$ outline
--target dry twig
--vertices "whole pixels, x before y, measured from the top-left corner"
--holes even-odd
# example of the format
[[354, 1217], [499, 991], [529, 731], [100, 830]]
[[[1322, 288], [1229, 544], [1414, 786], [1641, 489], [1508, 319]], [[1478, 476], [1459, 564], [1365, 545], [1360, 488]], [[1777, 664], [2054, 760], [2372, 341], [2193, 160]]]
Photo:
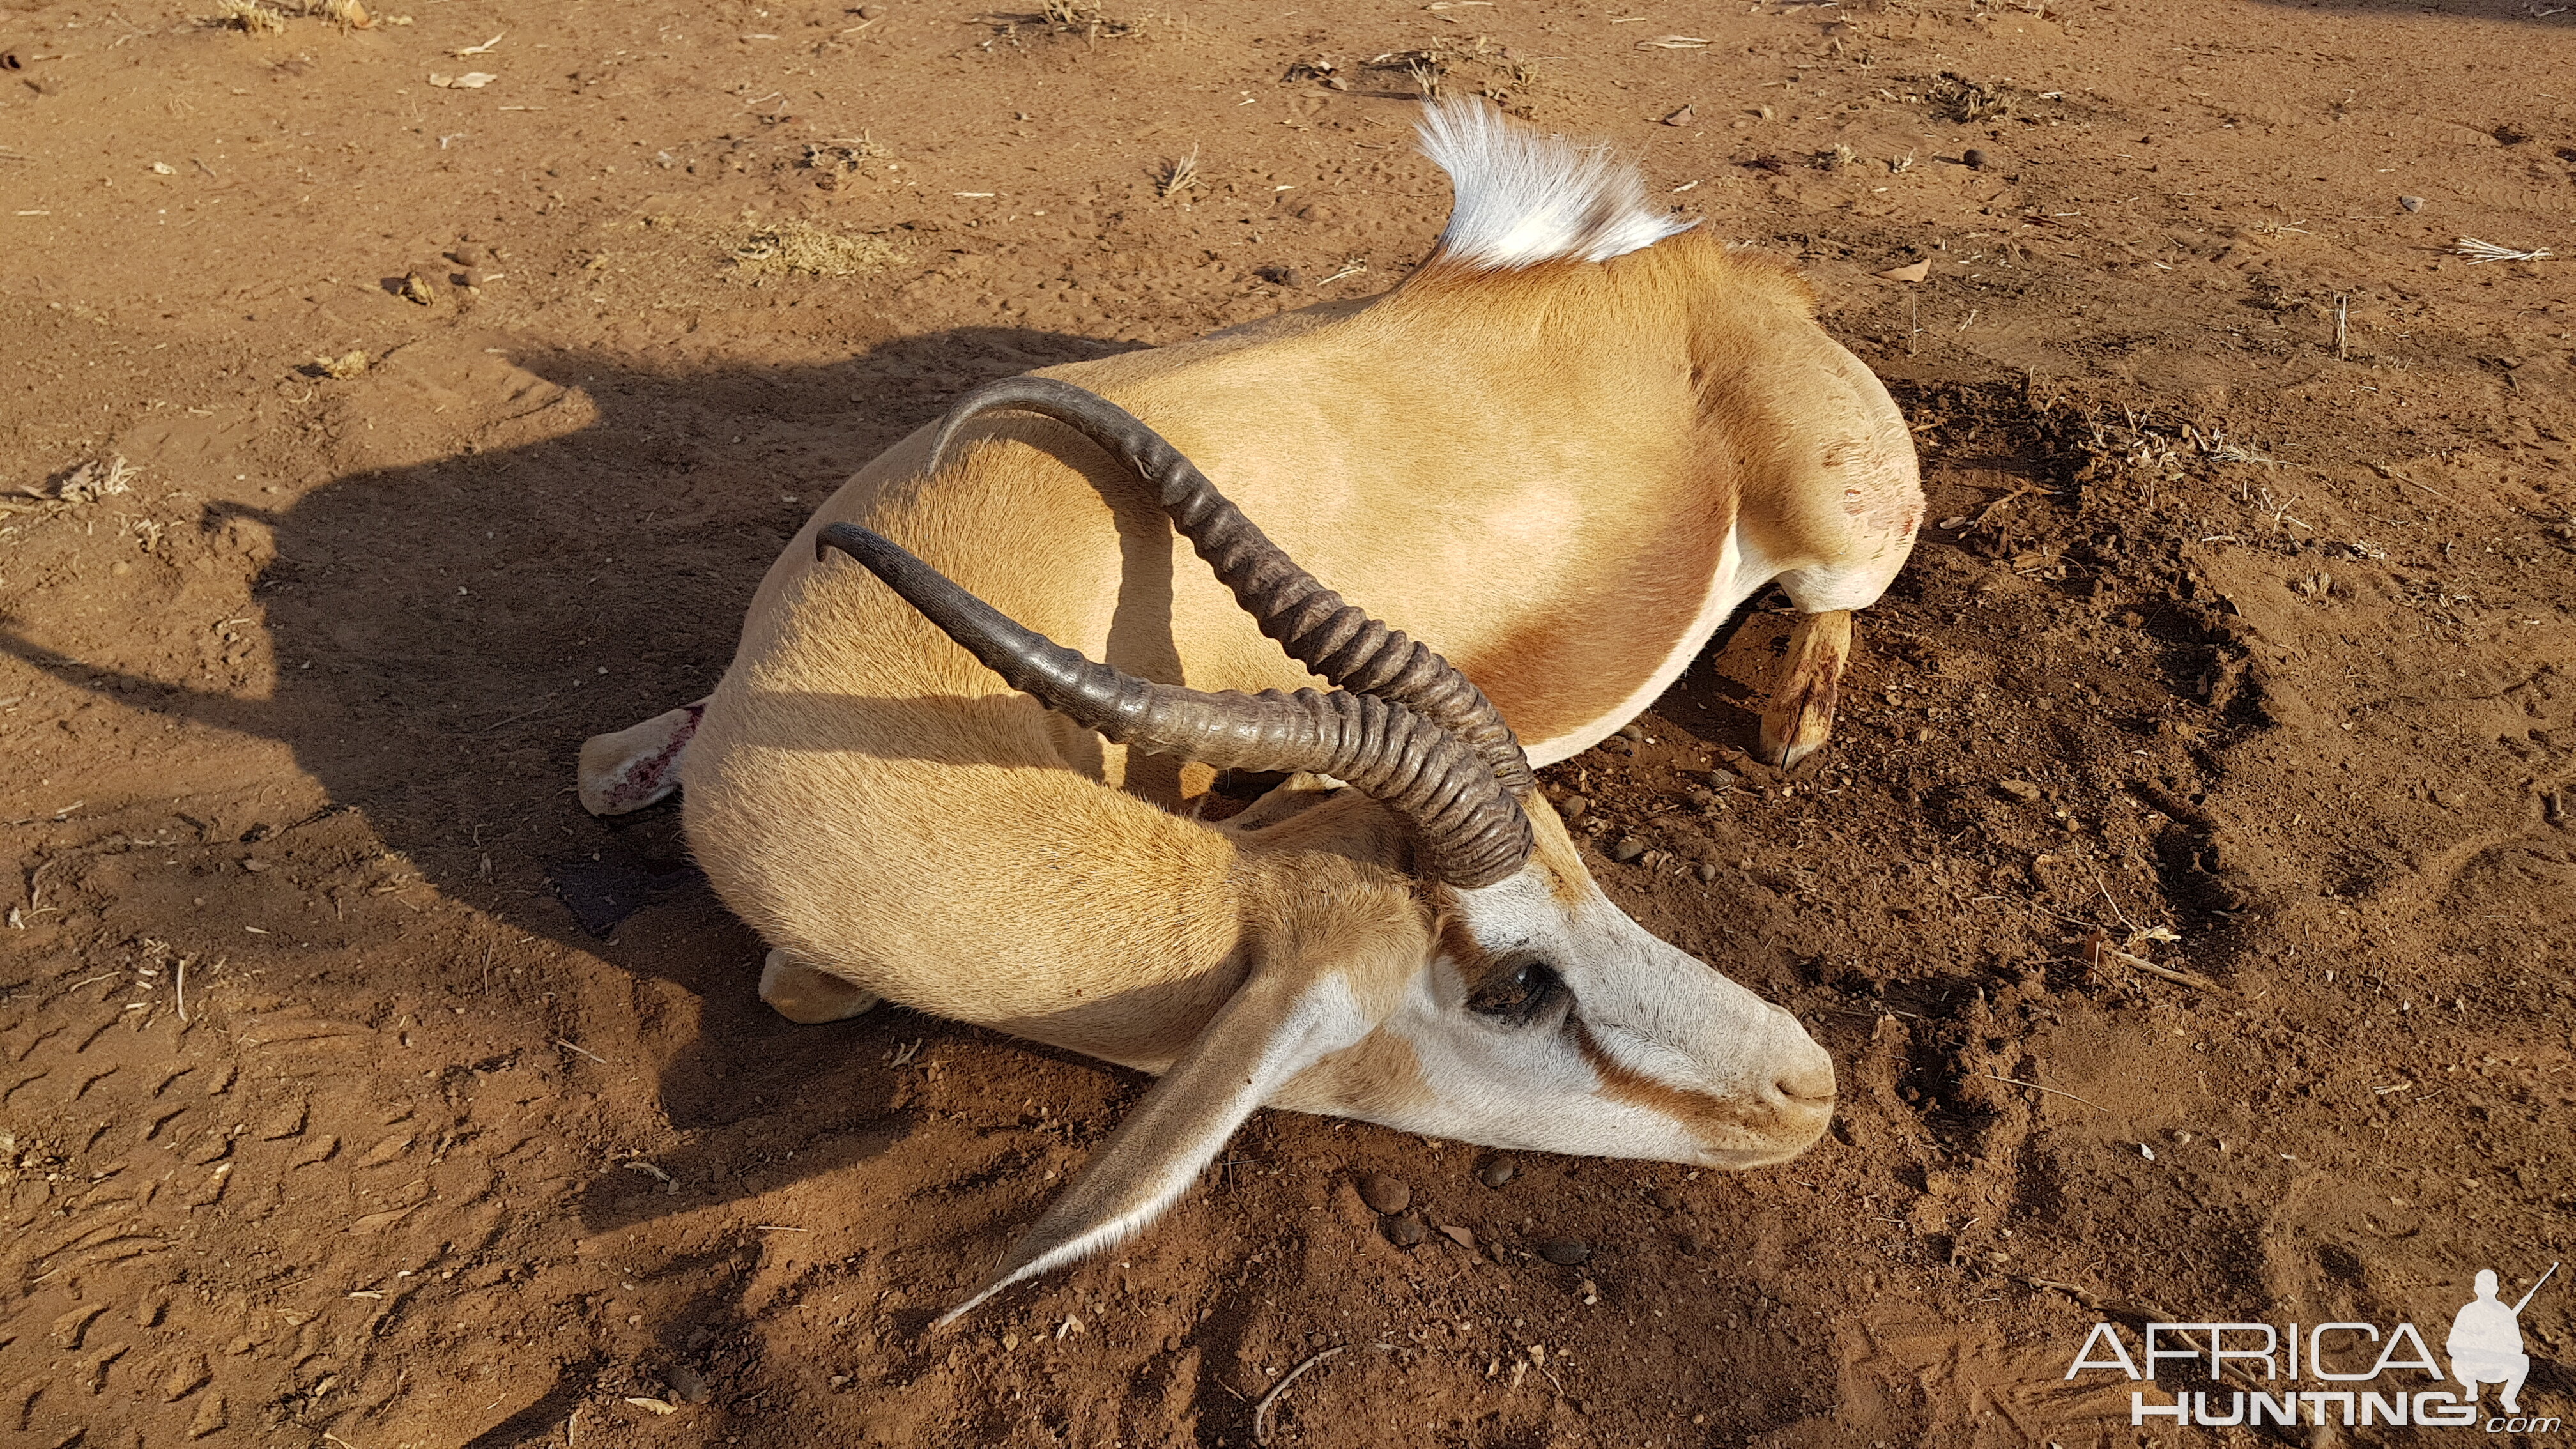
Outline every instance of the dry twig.
[[2228, 994], [2227, 988], [2206, 977], [2160, 965], [2145, 958], [2112, 946], [2107, 934], [2098, 930], [2083, 944], [2087, 964], [2098, 967], [2106, 962], [2115, 962], [2143, 972], [2206, 992]]
[[1268, 1441], [1268, 1416], [1274, 1404], [1287, 1389], [1300, 1377], [1318, 1364], [1346, 1351], [1348, 1345], [1337, 1345], [1314, 1354], [1293, 1368], [1257, 1402], [1253, 1422], [1253, 1432], [1256, 1443], [1266, 1445]]
[[1989, 1072], [1977, 1074], [1996, 1080], [2033, 1089], [2045, 1093], [2066, 1097], [2098, 1111], [2109, 1111], [2100, 1105], [2073, 1093], [2049, 1087], [2033, 1082], [2003, 1076]]

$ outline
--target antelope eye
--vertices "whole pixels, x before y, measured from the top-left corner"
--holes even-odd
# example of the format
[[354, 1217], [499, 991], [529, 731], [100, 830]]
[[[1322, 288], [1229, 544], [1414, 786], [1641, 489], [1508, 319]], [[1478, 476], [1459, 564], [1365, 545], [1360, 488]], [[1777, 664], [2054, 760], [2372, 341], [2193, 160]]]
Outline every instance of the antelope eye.
[[1526, 1026], [1567, 994], [1558, 970], [1541, 958], [1530, 958], [1499, 968], [1472, 992], [1466, 1003], [1470, 1011], [1512, 1026]]

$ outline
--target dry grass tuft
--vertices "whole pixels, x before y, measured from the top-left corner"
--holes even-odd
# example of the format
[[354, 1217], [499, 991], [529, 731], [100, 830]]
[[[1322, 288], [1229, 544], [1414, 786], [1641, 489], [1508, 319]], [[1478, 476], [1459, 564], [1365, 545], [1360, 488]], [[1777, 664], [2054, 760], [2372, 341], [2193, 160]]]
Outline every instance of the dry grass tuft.
[[85, 462], [59, 478], [54, 484], [52, 496], [59, 501], [74, 504], [87, 503], [101, 497], [129, 493], [137, 471], [120, 456], [112, 456]]
[[335, 357], [317, 357], [312, 365], [323, 376], [337, 380], [347, 380], [361, 375], [372, 365], [369, 355], [364, 349], [356, 349]]
[[1440, 40], [1420, 49], [1384, 53], [1360, 65], [1365, 70], [1401, 72], [1417, 94], [1428, 101], [1456, 92], [1472, 93], [1491, 101], [1508, 113], [1527, 119], [1533, 114], [1533, 93], [1540, 88], [1540, 72], [1530, 60], [1517, 58], [1491, 36], [1477, 35], [1460, 40]]
[[2518, 249], [2464, 236], [2456, 239], [2452, 250], [2454, 254], [2468, 258], [2471, 265], [2500, 261], [2534, 261], [2552, 258], [2554, 254], [2548, 249]]
[[770, 277], [796, 272], [833, 277], [871, 274], [885, 270], [903, 259], [903, 250], [880, 236], [839, 234], [800, 220], [789, 220], [752, 232], [732, 253], [737, 269], [753, 277]]
[[252, 0], [220, 0], [216, 13], [204, 19], [203, 23], [211, 27], [236, 29], [251, 35], [282, 34], [287, 29], [285, 16]]
[[1928, 90], [1928, 99], [1945, 109], [1950, 118], [1963, 124], [2010, 115], [2014, 105], [2013, 97], [2001, 87], [1971, 80], [1954, 72], [1945, 72]]
[[1042, 0], [1042, 17], [1050, 28], [1061, 33], [1079, 32], [1089, 39], [1126, 37], [1135, 34], [1142, 28], [1139, 22], [1113, 18], [1094, 0]]
[[1039, 13], [988, 13], [974, 18], [992, 27], [992, 38], [983, 43], [986, 50], [998, 42], [1022, 43], [1024, 33], [1039, 36], [1078, 35], [1095, 44], [1099, 39], [1142, 36], [1153, 16], [1131, 20], [1112, 17], [1097, 0], [1041, 0]]
[[1187, 190], [1201, 185], [1198, 175], [1199, 149], [1195, 145], [1184, 156], [1165, 162], [1156, 179], [1157, 195], [1164, 199], [1170, 199]]

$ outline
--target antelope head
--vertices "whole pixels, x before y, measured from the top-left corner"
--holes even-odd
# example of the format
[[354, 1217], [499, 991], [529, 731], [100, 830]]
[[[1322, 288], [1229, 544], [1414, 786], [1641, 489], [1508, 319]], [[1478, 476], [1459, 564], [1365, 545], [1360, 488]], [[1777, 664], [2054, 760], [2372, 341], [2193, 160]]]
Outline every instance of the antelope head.
[[849, 554], [1015, 688], [1118, 743], [1223, 768], [1291, 773], [1291, 781], [1219, 827], [1238, 844], [1238, 876], [1269, 886], [1247, 894], [1241, 982], [1059, 1199], [952, 1319], [997, 1290], [1130, 1237], [1180, 1194], [1256, 1106], [1269, 1104], [1369, 1120], [1412, 1132], [1501, 1147], [1744, 1168], [1785, 1159], [1815, 1140], [1828, 1121], [1835, 1087], [1831, 1059], [1788, 1014], [1636, 925], [1594, 883], [1500, 712], [1439, 654], [1346, 604], [1289, 559], [1163, 439], [1116, 405], [1061, 380], [1022, 376], [979, 390], [948, 416], [930, 470], [968, 419], [999, 407], [1036, 412], [1071, 425], [1135, 471], [1267, 635], [1336, 689], [1213, 693], [1146, 681], [1084, 658], [1019, 625], [887, 539], [849, 522], [824, 527], [816, 548]]

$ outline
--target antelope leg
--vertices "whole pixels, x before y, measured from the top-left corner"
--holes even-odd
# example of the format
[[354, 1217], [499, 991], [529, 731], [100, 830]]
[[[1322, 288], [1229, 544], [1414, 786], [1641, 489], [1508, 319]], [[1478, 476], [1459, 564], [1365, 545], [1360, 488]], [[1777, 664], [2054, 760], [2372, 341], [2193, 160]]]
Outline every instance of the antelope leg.
[[873, 993], [794, 958], [784, 950], [772, 948], [765, 961], [760, 986], [760, 997], [786, 1018], [804, 1024], [817, 1024], [848, 1019], [866, 1013], [883, 999]]

